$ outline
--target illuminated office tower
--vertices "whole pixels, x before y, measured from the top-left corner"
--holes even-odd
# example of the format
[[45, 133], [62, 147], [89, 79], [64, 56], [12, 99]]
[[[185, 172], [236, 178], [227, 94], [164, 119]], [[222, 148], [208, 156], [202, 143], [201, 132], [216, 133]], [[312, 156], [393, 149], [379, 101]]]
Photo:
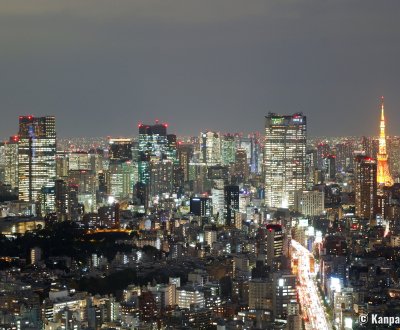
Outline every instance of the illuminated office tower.
[[331, 153], [330, 147], [327, 143], [323, 142], [320, 142], [317, 146], [317, 165], [318, 169], [322, 170], [323, 168], [323, 160], [326, 156], [327, 155]]
[[254, 158], [254, 154], [255, 140], [252, 135], [247, 135], [249, 136], [241, 137], [240, 136], [238, 149], [240, 149], [245, 150], [247, 157], [247, 159], [246, 160], [249, 165], [253, 163], [252, 157], [253, 158]]
[[94, 211], [97, 207], [96, 203], [97, 201], [96, 195], [97, 187], [97, 175], [93, 171], [79, 170], [71, 170], [68, 175], [67, 182], [69, 187], [75, 187], [75, 191], [79, 202], [84, 205], [85, 211]]
[[68, 185], [68, 219], [72, 221], [76, 221], [80, 220], [81, 210], [82, 212], [81, 206], [78, 201], [78, 186], [74, 185]]
[[189, 180], [189, 164], [193, 155], [193, 146], [192, 144], [188, 144], [178, 143], [177, 148], [177, 157], [179, 162], [179, 166], [183, 169], [183, 174], [184, 182], [188, 182]]
[[55, 209], [58, 221], [66, 221], [68, 218], [68, 189], [66, 181], [59, 179], [55, 181]]
[[367, 137], [363, 136], [362, 139], [362, 148], [365, 153], [366, 156], [369, 156], [375, 158], [379, 151], [379, 139], [371, 137]]
[[107, 228], [120, 228], [120, 207], [119, 203], [114, 203], [109, 205], [103, 206], [98, 209], [98, 211], [100, 226], [103, 226]]
[[55, 120], [53, 116], [40, 117], [26, 116], [19, 116], [19, 122], [18, 165], [19, 187], [19, 199], [23, 201], [37, 201], [40, 193], [43, 187], [48, 188], [54, 188], [54, 182], [56, 175], [56, 143]]
[[155, 125], [149, 125], [139, 124], [139, 152], [145, 153], [148, 157], [154, 156], [160, 158], [166, 153], [168, 143], [167, 130], [168, 124], [159, 124], [157, 121]]
[[132, 140], [128, 138], [109, 138], [109, 158], [110, 162], [121, 162], [128, 161], [132, 160]]
[[371, 220], [375, 218], [377, 211], [377, 179], [376, 181], [377, 173], [377, 164], [375, 160], [367, 156], [360, 156], [360, 155], [355, 157], [355, 213], [358, 217]]
[[96, 173], [97, 173], [108, 168], [105, 165], [107, 160], [109, 164], [108, 154], [106, 158], [104, 149], [99, 148], [95, 149], [93, 148], [88, 151], [89, 156], [90, 168], [90, 169]]
[[165, 152], [166, 156], [167, 159], [171, 160], [174, 164], [178, 164], [177, 153], [177, 139], [175, 134], [168, 134], [167, 137], [167, 144]]
[[155, 125], [149, 125], [139, 124], [138, 158], [139, 176], [139, 182], [146, 185], [149, 184], [150, 176], [149, 167], [151, 159], [162, 159], [166, 154], [168, 144], [167, 129], [168, 124], [159, 124], [157, 121]]
[[68, 176], [69, 165], [68, 164], [68, 157], [67, 152], [63, 151], [57, 151], [56, 154], [56, 178], [59, 179], [66, 179]]
[[284, 236], [282, 226], [278, 224], [270, 224], [266, 226], [265, 244], [265, 248], [266, 264], [273, 269], [280, 269], [280, 258], [283, 254], [283, 246]]
[[252, 278], [248, 283], [248, 289], [249, 309], [254, 310], [272, 310], [273, 283], [270, 279], [264, 278]]
[[239, 213], [239, 186], [235, 185], [224, 186], [224, 210], [226, 222], [224, 223], [229, 226], [233, 225], [235, 221], [235, 216], [238, 211]]
[[105, 171], [99, 171], [97, 174], [98, 190], [99, 194], [103, 194], [103, 195], [108, 193], [109, 179], [109, 173]]
[[224, 190], [222, 189], [213, 188], [211, 191], [211, 192], [213, 215], [217, 216], [218, 215], [219, 215], [219, 219], [223, 219], [222, 215], [224, 211]]
[[303, 215], [308, 216], [318, 216], [322, 214], [324, 210], [324, 192], [318, 191], [319, 190], [313, 191], [304, 191], [300, 190], [295, 193], [295, 210]]
[[241, 179], [241, 181], [245, 181], [248, 179], [249, 173], [249, 167], [247, 153], [245, 149], [243, 148], [238, 148], [236, 151], [235, 171], [235, 175]]
[[73, 151], [68, 154], [68, 170], [89, 170], [91, 169], [91, 165], [89, 155], [86, 151]]
[[212, 202], [211, 198], [205, 197], [194, 197], [190, 198], [190, 212], [197, 216], [204, 217], [210, 217], [212, 214]]
[[392, 175], [397, 179], [400, 175], [400, 137], [398, 136], [393, 136], [389, 138], [388, 139], [388, 148], [389, 160], [388, 158], [389, 163], [389, 167]]
[[12, 189], [18, 188], [18, 136], [11, 136], [9, 141], [5, 143], [4, 147], [5, 171], [5, 175], [4, 182], [10, 185]]
[[287, 273], [287, 274], [280, 272], [275, 272], [273, 275], [274, 290], [273, 291], [273, 313], [276, 320], [286, 320], [288, 316], [288, 305], [292, 302], [297, 300], [296, 279], [296, 275], [291, 274]]
[[294, 193], [299, 190], [304, 190], [305, 186], [305, 169], [306, 147], [306, 117], [299, 113], [292, 115], [278, 115], [270, 112], [266, 118], [264, 156], [265, 186], [265, 202], [268, 207], [278, 207], [289, 208], [294, 206]]
[[394, 183], [393, 177], [392, 179], [389, 169], [388, 158], [386, 147], [385, 121], [384, 112], [384, 100], [382, 96], [381, 103], [381, 114], [380, 125], [379, 146], [379, 150], [377, 156], [377, 182], [379, 187], [388, 186], [392, 186]]
[[114, 162], [110, 163], [109, 174], [109, 185], [110, 189], [109, 193], [118, 199], [125, 198], [132, 198], [133, 190], [135, 184], [138, 180], [138, 176], [136, 163], [129, 161], [121, 162], [123, 161], [114, 163]]
[[229, 166], [216, 165], [212, 166], [211, 166], [207, 167], [207, 179], [209, 180], [213, 187], [218, 187], [223, 188], [224, 185], [230, 183], [230, 179]]
[[[180, 196], [184, 193], [185, 173], [185, 168], [181, 166], [177, 148], [178, 144], [177, 142], [177, 138], [175, 134], [167, 134], [167, 141], [166, 158], [173, 163], [173, 185], [174, 189], [173, 192]], [[186, 167], [186, 172], [187, 174], [188, 167]]]
[[42, 258], [43, 253], [42, 249], [38, 247], [33, 247], [35, 248], [31, 248], [30, 253], [31, 264], [37, 264]]
[[46, 187], [48, 186], [43, 186], [38, 196], [39, 208], [39, 214], [42, 216], [48, 215], [48, 214], [56, 212], [55, 192], [55, 188], [53, 184], [53, 186]]
[[295, 300], [290, 300], [287, 306], [288, 311], [287, 314], [287, 324], [286, 329], [289, 330], [299, 330], [303, 329], [302, 324], [302, 319], [300, 309], [300, 305], [298, 304], [297, 299]]
[[5, 142], [1, 142], [0, 140], [0, 182], [4, 182], [5, 174]]
[[336, 176], [336, 156], [334, 155], [326, 155], [323, 159], [323, 169], [326, 181], [330, 181], [335, 180]]
[[216, 165], [221, 163], [221, 144], [220, 133], [208, 131], [200, 134], [200, 153], [201, 161], [209, 165]]
[[314, 184], [314, 174], [317, 169], [317, 150], [315, 149], [310, 149], [306, 151], [305, 169], [306, 181], [306, 185], [307, 189], [312, 189], [312, 188]]
[[150, 175], [149, 186], [149, 193], [150, 197], [155, 197], [165, 193], [171, 194], [173, 191], [173, 162], [170, 160], [151, 160], [149, 168]]
[[227, 134], [223, 136], [221, 140], [221, 163], [224, 165], [228, 165], [235, 162], [235, 157], [236, 145], [235, 136], [231, 134]]
[[207, 190], [208, 188], [208, 179], [207, 181], [208, 173], [208, 169], [205, 163], [191, 163], [193, 162], [189, 163], [189, 180], [191, 185], [191, 189], [194, 193], [198, 193], [200, 194]]
[[352, 143], [348, 141], [347, 142], [336, 144], [335, 148], [336, 162], [336, 167], [337, 171], [342, 172], [346, 171], [350, 169], [353, 169], [353, 161], [354, 157], [353, 155], [354, 151], [354, 147]]
[[253, 133], [244, 138], [241, 138], [240, 145], [241, 148], [245, 148], [247, 152], [247, 159], [250, 166], [250, 173], [260, 173], [262, 166], [262, 152], [263, 146], [261, 140], [260, 133]]

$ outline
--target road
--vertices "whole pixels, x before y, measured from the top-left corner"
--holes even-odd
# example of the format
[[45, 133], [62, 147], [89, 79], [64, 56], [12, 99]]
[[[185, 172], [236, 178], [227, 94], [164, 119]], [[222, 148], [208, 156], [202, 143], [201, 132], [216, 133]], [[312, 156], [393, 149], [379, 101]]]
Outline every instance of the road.
[[323, 304], [318, 294], [318, 288], [313, 278], [315, 274], [310, 273], [310, 256], [313, 256], [306, 248], [296, 241], [292, 239], [291, 243], [294, 255], [298, 257], [298, 278], [300, 283], [298, 286], [298, 291], [300, 303], [303, 311], [303, 315], [306, 320], [305, 324], [306, 330], [332, 330], [329, 320], [327, 318]]

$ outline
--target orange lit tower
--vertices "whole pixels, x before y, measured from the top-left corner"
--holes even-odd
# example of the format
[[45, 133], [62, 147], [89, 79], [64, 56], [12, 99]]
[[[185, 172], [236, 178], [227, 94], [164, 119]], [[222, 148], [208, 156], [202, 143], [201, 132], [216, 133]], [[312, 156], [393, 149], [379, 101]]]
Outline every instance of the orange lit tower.
[[382, 95], [381, 102], [381, 114], [380, 127], [379, 146], [379, 150], [377, 156], [377, 183], [379, 187], [388, 186], [392, 186], [394, 183], [393, 178], [391, 177], [388, 165], [388, 158], [386, 148], [385, 122], [384, 113], [384, 99]]

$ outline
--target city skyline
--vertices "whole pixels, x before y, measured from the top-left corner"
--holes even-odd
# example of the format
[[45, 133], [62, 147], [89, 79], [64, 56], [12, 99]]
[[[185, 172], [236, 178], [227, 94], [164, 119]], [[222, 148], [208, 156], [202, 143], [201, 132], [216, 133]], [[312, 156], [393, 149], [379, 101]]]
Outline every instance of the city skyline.
[[210, 0], [12, 0], [0, 0], [0, 71], [0, 98], [2, 105], [0, 129], [0, 330], [98, 330], [102, 329], [217, 330], [351, 330], [400, 326], [400, 128], [399, 59], [400, 49], [399, 0], [276, 1]]
[[[137, 129], [138, 126], [143, 125], [143, 121], [147, 123], [146, 125], [156, 125], [160, 124], [165, 125], [175, 132], [180, 131], [168, 122], [159, 120], [160, 116], [156, 118], [146, 121], [138, 120], [132, 130], [132, 131], [126, 134], [117, 133], [113, 135], [105, 134], [89, 135], [74, 135], [66, 136], [57, 134], [57, 139], [77, 139], [82, 138], [99, 139], [103, 139], [107, 140], [111, 138], [121, 139], [128, 138], [138, 138], [139, 136]], [[201, 129], [193, 134], [176, 134], [177, 137], [183, 139], [193, 137], [197, 137], [205, 132], [216, 133], [223, 135], [234, 135], [238, 134], [244, 136], [256, 133], [263, 135], [264, 127], [262, 129], [245, 131], [241, 130], [226, 130], [226, 131], [219, 129]], [[312, 141], [327, 138], [353, 138], [370, 137], [379, 138], [380, 132], [379, 128], [374, 132], [370, 132], [366, 134], [359, 135], [355, 134], [349, 134], [341, 135], [335, 134], [331, 135], [327, 134], [315, 135], [307, 133], [307, 139]], [[27, 117], [31, 116], [36, 117], [45, 117], [49, 116], [54, 117], [56, 116], [50, 114], [48, 115], [33, 113], [21, 114], [16, 117]], [[5, 142], [16, 136], [18, 132], [14, 130], [14, 133], [7, 136], [0, 136], [0, 142]], [[268, 112], [271, 113], [275, 113], [279, 115], [285, 115], [291, 112]], [[389, 137], [395, 137], [400, 136], [400, 130], [398, 134], [385, 134]], [[301, 112], [295, 112], [306, 116], [308, 114]], [[382, 95], [379, 99], [383, 99]], [[390, 122], [387, 126], [391, 126]], [[266, 117], [267, 113], [263, 116]]]
[[178, 135], [196, 135], [203, 129], [226, 132], [233, 131], [263, 131], [261, 120], [268, 112], [285, 113], [302, 112], [309, 117], [309, 136], [375, 135], [380, 95], [386, 96], [386, 116], [391, 119], [386, 131], [389, 136], [400, 135], [396, 123], [400, 121], [398, 87], [400, 78], [397, 62], [400, 53], [398, 19], [399, 3], [395, 1], [380, 2], [372, 1], [336, 2], [328, 4], [309, 0], [300, 4], [293, 1], [243, 3], [239, 1], [223, 1], [218, 4], [208, 1], [183, 3], [173, 0], [166, 6], [158, 0], [150, 1], [119, 2], [119, 6], [113, 6], [105, 1], [88, 2], [40, 0], [32, 6], [23, 1], [0, 1], [0, 9], [3, 32], [0, 37], [3, 47], [1, 67], [5, 78], [0, 86], [3, 119], [0, 124], [0, 135], [5, 138], [14, 134], [15, 114], [55, 115], [59, 123], [58, 133], [59, 137], [112, 135], [131, 136], [138, 121], [152, 122], [156, 117], [165, 120]]

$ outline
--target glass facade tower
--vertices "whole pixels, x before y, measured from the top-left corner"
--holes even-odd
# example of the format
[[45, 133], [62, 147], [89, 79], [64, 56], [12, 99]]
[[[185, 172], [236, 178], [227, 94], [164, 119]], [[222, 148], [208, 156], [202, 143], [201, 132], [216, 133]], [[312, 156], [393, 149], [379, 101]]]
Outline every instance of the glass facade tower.
[[34, 202], [39, 199], [42, 188], [54, 188], [54, 182], [56, 175], [56, 144], [55, 117], [51, 116], [42, 117], [24, 116], [19, 116], [18, 166], [19, 190], [19, 200]]
[[273, 113], [269, 113], [266, 117], [265, 133], [264, 156], [265, 190], [265, 202], [268, 207], [285, 208], [290, 208], [294, 206], [294, 195], [296, 191], [301, 190], [305, 188], [305, 169], [306, 147], [306, 117], [302, 113], [298, 113], [291, 115], [280, 115]]

